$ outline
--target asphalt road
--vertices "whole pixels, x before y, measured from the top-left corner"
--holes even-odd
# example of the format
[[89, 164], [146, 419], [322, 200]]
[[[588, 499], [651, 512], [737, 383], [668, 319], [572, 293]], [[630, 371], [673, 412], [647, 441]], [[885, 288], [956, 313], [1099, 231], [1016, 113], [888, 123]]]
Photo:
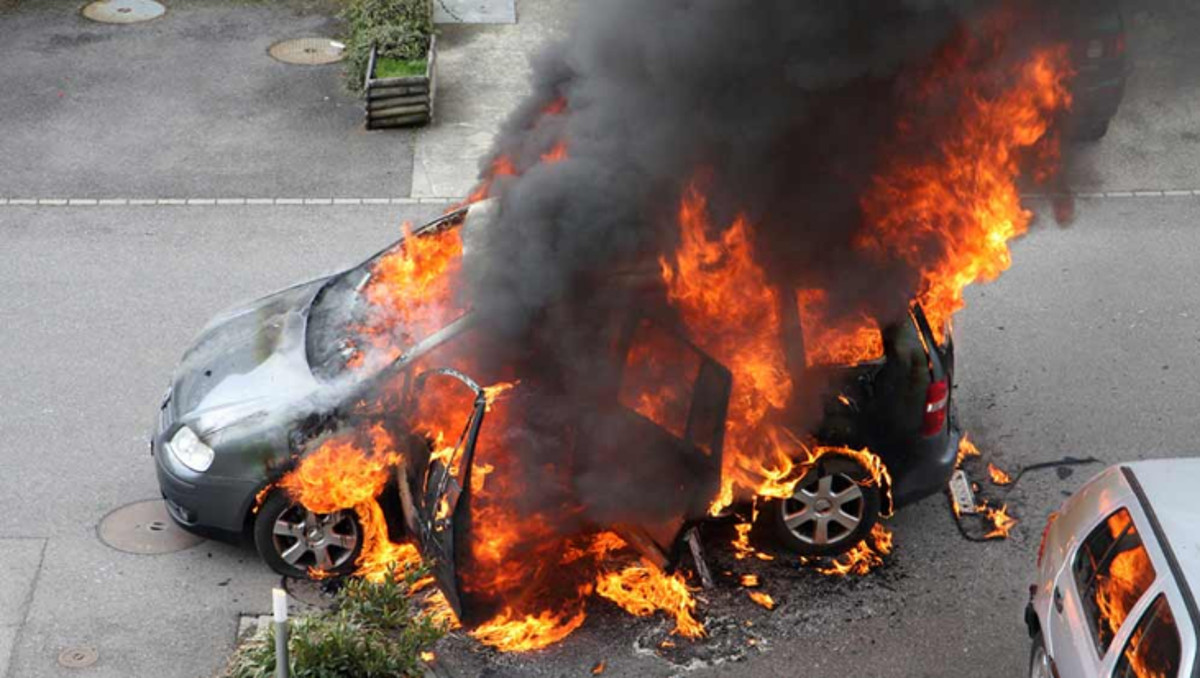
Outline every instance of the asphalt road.
[[[230, 652], [238, 614], [269, 611], [269, 587], [278, 582], [249, 550], [210, 542], [163, 556], [134, 556], [111, 550], [96, 538], [97, 521], [115, 507], [159, 495], [144, 440], [164, 385], [181, 352], [206, 319], [226, 306], [355, 262], [397, 236], [401, 219], [436, 215], [440, 204], [371, 206], [0, 207], [0, 354], [6, 357], [0, 392], [0, 675], [12, 678], [58, 676], [211, 676]], [[336, 69], [297, 71], [269, 62], [263, 52], [275, 40], [329, 27], [309, 3], [182, 3], [170, 11], [187, 26], [158, 21], [122, 34], [81, 21], [72, 2], [23, 3], [0, 21], [0, 198], [393, 196], [407, 194], [412, 157], [407, 133], [366, 137], [356, 129], [359, 110], [338, 89]], [[1044, 223], [1014, 247], [1014, 268], [994, 283], [973, 289], [958, 322], [958, 405], [964, 424], [991, 458], [1006, 469], [1065, 456], [1095, 456], [1107, 462], [1194, 453], [1200, 342], [1199, 196], [1082, 199], [1069, 229]], [[962, 542], [940, 496], [896, 516], [897, 553], [886, 570], [859, 581], [799, 576], [782, 564], [763, 570], [766, 589], [782, 604], [775, 613], [739, 607], [767, 635], [735, 664], [693, 668], [693, 675], [1012, 676], [1022, 672], [1029, 648], [1020, 616], [1042, 521], [1091, 471], [1083, 469], [1066, 478], [1043, 472], [1024, 478], [1009, 498], [1023, 522], [1010, 541], [981, 545]], [[1077, 152], [1070, 174], [1078, 189], [1108, 191], [1200, 189], [1200, 131], [1197, 9], [1184, 0], [1127, 2], [1134, 70], [1125, 104], [1106, 140]], [[495, 675], [578, 675], [605, 659], [610, 676], [672, 675], [685, 668], [637, 646], [639, 637], [664, 625], [599, 611], [574, 637], [543, 654], [493, 661]], [[85, 671], [62, 670], [55, 661], [64, 648], [93, 645], [101, 659]], [[182, 87], [181, 99], [158, 94], [170, 83], [187, 82], [190, 63], [206, 83], [223, 81], [220, 97], [204, 87]], [[273, 92], [284, 106], [263, 114], [263, 97]], [[185, 50], [186, 60], [161, 58], [166, 45]]]
[[81, 2], [70, 0], [21, 1], [15, 10], [0, 14], [0, 147], [0, 198], [162, 198], [389, 197], [409, 195], [412, 166], [412, 131], [373, 133], [362, 129], [362, 104], [343, 87], [341, 65], [289, 65], [272, 60], [266, 53], [271, 44], [284, 39], [336, 35], [340, 27], [330, 17], [338, 5], [330, 0], [290, 0], [283, 2], [224, 0], [170, 4], [165, 17], [129, 26], [95, 23], [80, 16]]

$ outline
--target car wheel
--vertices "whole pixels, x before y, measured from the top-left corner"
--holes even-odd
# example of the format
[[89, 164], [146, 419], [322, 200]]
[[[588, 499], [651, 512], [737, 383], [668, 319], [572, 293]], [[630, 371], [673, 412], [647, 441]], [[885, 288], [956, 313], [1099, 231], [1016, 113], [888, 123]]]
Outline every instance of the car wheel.
[[1095, 142], [1100, 140], [1105, 137], [1109, 128], [1110, 120], [1090, 124], [1077, 130], [1075, 134], [1075, 138], [1081, 141], [1088, 142]]
[[1045, 649], [1041, 633], [1038, 633], [1034, 638], [1031, 652], [1029, 674], [1031, 678], [1054, 678], [1055, 675], [1051, 660]]
[[880, 493], [872, 482], [870, 472], [854, 459], [836, 456], [821, 461], [797, 483], [790, 498], [768, 502], [766, 514], [777, 540], [790, 551], [807, 556], [831, 556], [845, 552], [865, 538], [878, 519], [880, 508]]
[[362, 550], [362, 531], [354, 511], [344, 510], [328, 514], [315, 513], [292, 501], [285, 492], [275, 491], [261, 506], [254, 523], [254, 539], [258, 552], [266, 564], [279, 574], [296, 578], [308, 578], [313, 568], [335, 575], [348, 574], [354, 570], [355, 562]]

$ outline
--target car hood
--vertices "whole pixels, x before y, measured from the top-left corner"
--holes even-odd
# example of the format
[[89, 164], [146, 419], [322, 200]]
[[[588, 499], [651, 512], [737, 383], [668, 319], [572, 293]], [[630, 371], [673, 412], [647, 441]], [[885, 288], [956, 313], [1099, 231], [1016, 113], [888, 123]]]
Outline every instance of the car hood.
[[305, 335], [309, 307], [327, 278], [322, 278], [289, 288], [218, 315], [202, 331], [177, 368], [171, 400], [176, 416], [191, 423], [200, 435], [209, 433], [252, 415], [265, 414], [288, 403], [299, 402], [311, 394], [318, 385], [310, 370], [306, 356]]

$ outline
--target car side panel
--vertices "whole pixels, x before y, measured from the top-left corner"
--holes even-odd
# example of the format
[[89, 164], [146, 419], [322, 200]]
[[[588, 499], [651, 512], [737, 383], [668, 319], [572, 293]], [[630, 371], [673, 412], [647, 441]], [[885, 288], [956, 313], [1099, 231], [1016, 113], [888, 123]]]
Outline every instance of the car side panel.
[[[1149, 520], [1133, 492], [1123, 480], [1117, 466], [1100, 473], [1065, 504], [1060, 516], [1051, 527], [1039, 579], [1042, 584], [1031, 602], [1039, 618], [1047, 651], [1055, 663], [1060, 678], [1085, 678], [1111, 675], [1119, 659], [1121, 651], [1138, 622], [1158, 593], [1165, 593], [1181, 637], [1182, 655], [1179, 677], [1193, 676], [1198, 668], [1196, 631], [1169, 567], [1165, 553], [1155, 537]], [[1099, 657], [1072, 572], [1072, 564], [1081, 542], [1118, 508], [1125, 508], [1129, 513], [1155, 568], [1156, 580], [1139, 600], [1114, 638], [1105, 657]], [[1053, 599], [1055, 587], [1063, 594], [1062, 613], [1056, 610]]]
[[[1116, 469], [1108, 469], [1091, 480], [1065, 503], [1047, 536], [1046, 546], [1033, 604], [1039, 619], [1046, 650], [1057, 666], [1060, 678], [1080, 678], [1100, 675], [1101, 660], [1096, 651], [1071, 570], [1071, 564], [1082, 540], [1117, 508], [1127, 505], [1134, 499]], [[1058, 611], [1054, 601], [1056, 589], [1062, 597], [1062, 612]]]

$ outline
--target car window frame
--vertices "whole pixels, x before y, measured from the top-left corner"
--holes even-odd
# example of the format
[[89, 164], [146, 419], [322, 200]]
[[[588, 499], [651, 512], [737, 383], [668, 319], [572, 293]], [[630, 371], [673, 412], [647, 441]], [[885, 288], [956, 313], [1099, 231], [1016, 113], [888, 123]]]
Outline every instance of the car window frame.
[[[1133, 633], [1152, 610], [1159, 600], [1163, 601], [1175, 622], [1174, 629], [1179, 646], [1179, 654], [1175, 668], [1175, 677], [1182, 676], [1181, 669], [1185, 666], [1186, 652], [1185, 636], [1181, 631], [1179, 622], [1180, 618], [1171, 604], [1171, 598], [1165, 588], [1156, 584], [1154, 594], [1145, 596], [1147, 600], [1143, 606], [1143, 601], [1139, 599], [1139, 604], [1133, 609], [1144, 608], [1135, 616], [1132, 610], [1126, 623], [1122, 625], [1121, 632], [1123, 638], [1118, 650], [1113, 655], [1110, 666], [1106, 666], [1105, 674], [1111, 678], [1121, 678], [1116, 672], [1132, 639]], [[1115, 637], [1113, 645], [1117, 645]]]
[[[1154, 593], [1162, 589], [1163, 576], [1161, 565], [1145, 537], [1147, 533], [1142, 526], [1134, 506], [1130, 503], [1119, 503], [1112, 507], [1086, 529], [1078, 540], [1070, 558], [1064, 563], [1065, 573], [1074, 588], [1081, 616], [1085, 620], [1086, 632], [1096, 656], [1109, 671], [1114, 663], [1114, 647], [1122, 647], [1132, 627], [1141, 616], [1148, 601], [1154, 598]], [[1137, 533], [1141, 548], [1145, 551], [1154, 571], [1154, 577], [1142, 592], [1120, 625], [1114, 632], [1106, 648], [1100, 646], [1098, 626], [1100, 622], [1099, 617], [1093, 615], [1086, 601], [1093, 591], [1093, 586], [1081, 586], [1076, 571], [1076, 563], [1083, 554], [1083, 550], [1096, 531], [1102, 528], [1107, 529], [1108, 521], [1123, 510], [1130, 518], [1126, 530], [1133, 528]], [[1111, 548], [1116, 546], [1123, 534], [1114, 539]], [[1096, 579], [1098, 568], [1092, 574], [1089, 584]]]

